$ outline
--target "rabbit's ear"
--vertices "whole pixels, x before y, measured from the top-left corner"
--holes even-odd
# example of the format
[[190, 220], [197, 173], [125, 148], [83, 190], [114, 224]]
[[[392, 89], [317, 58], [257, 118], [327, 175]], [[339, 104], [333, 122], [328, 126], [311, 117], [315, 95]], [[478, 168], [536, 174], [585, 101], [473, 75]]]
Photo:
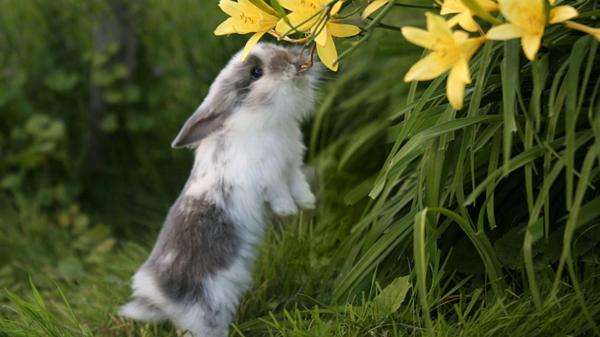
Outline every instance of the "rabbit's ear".
[[197, 143], [211, 134], [222, 126], [225, 120], [227, 113], [216, 113], [213, 111], [209, 111], [200, 106], [199, 109], [190, 116], [175, 139], [172, 143], [172, 147], [175, 148], [188, 147]]

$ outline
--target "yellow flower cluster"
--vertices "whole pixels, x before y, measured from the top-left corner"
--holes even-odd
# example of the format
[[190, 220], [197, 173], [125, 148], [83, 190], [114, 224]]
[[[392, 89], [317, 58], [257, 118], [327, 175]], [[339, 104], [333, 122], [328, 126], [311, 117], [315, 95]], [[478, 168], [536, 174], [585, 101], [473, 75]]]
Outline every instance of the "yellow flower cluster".
[[[469, 60], [485, 40], [505, 40], [520, 38], [523, 50], [528, 60], [534, 60], [540, 47], [545, 28], [549, 24], [564, 23], [566, 27], [590, 34], [600, 41], [600, 29], [588, 27], [568, 20], [575, 18], [578, 14], [577, 10], [570, 6], [554, 6], [556, 0], [499, 0], [495, 2], [491, 0], [473, 0], [469, 1], [473, 6], [468, 6], [461, 0], [445, 0], [441, 5], [440, 15], [456, 14], [447, 21], [443, 17], [430, 13], [426, 13], [427, 21], [427, 30], [409, 27], [402, 28], [402, 33], [409, 42], [423, 47], [431, 51], [429, 55], [414, 65], [405, 76], [405, 81], [424, 80], [433, 79], [450, 70], [447, 81], [447, 96], [452, 107], [456, 109], [462, 109], [463, 105], [465, 85], [471, 83], [471, 78], [468, 65]], [[481, 28], [473, 18], [477, 14], [471, 10], [475, 7], [487, 13], [499, 10], [507, 21], [493, 27], [485, 34]], [[479, 37], [471, 38], [467, 32], [480, 32]], [[377, 3], [377, 9], [382, 6], [382, 0], [374, 0], [372, 4]], [[460, 30], [451, 31], [457, 24], [466, 31]]]
[[[354, 25], [339, 23], [337, 16], [344, 0], [335, 1], [327, 0], [279, 0], [278, 3], [290, 12], [284, 15], [276, 11], [262, 0], [220, 0], [219, 7], [230, 17], [218, 26], [214, 33], [218, 35], [255, 33], [246, 43], [242, 56], [242, 60], [246, 57], [254, 46], [265, 33], [270, 33], [278, 38], [293, 42], [304, 43], [314, 40], [317, 52], [322, 63], [331, 70], [337, 71], [339, 66], [336, 61], [338, 56], [333, 37], [351, 37], [361, 32], [360, 28]], [[293, 34], [299, 34], [304, 37], [300, 39], [291, 39], [287, 37]]]
[[411, 67], [405, 76], [404, 81], [423, 80], [431, 80], [450, 70], [447, 82], [447, 96], [452, 106], [456, 109], [461, 109], [463, 104], [464, 90], [465, 85], [471, 83], [471, 78], [468, 65], [470, 59], [484, 41], [484, 37], [470, 38], [467, 32], [461, 31], [452, 31], [450, 24], [441, 17], [431, 13], [426, 13], [427, 21], [427, 30], [410, 27], [402, 27], [402, 33], [407, 40], [431, 51], [429, 55]]
[[[547, 25], [563, 23], [566, 27], [592, 35], [600, 42], [600, 28], [592, 28], [569, 20], [578, 16], [577, 10], [570, 6], [555, 6], [555, 0], [434, 0], [441, 7], [440, 14], [426, 13], [426, 30], [412, 27], [402, 27], [401, 32], [407, 40], [430, 51], [429, 55], [413, 65], [405, 75], [404, 81], [431, 80], [449, 71], [447, 82], [447, 98], [454, 109], [463, 108], [465, 86], [471, 83], [469, 61], [483, 43], [489, 40], [504, 40], [520, 38], [524, 54], [530, 60], [535, 60]], [[341, 22], [340, 11], [345, 0], [274, 0], [280, 10], [276, 11], [263, 0], [221, 0], [219, 6], [229, 17], [217, 27], [214, 33], [218, 35], [254, 33], [245, 45], [242, 60], [248, 55], [254, 45], [267, 33], [284, 40], [297, 43], [313, 43], [321, 62], [332, 71], [338, 71], [338, 54], [333, 37], [352, 37], [362, 32], [358, 26]], [[388, 4], [392, 0], [369, 0], [360, 17], [365, 20]], [[476, 20], [475, 15], [494, 24], [486, 34]], [[490, 14], [498, 11], [503, 15], [504, 23]], [[377, 23], [384, 14], [374, 17], [367, 29]], [[446, 20], [444, 15], [453, 15]], [[479, 35], [471, 37], [472, 32]], [[456, 25], [463, 29], [455, 29]]]

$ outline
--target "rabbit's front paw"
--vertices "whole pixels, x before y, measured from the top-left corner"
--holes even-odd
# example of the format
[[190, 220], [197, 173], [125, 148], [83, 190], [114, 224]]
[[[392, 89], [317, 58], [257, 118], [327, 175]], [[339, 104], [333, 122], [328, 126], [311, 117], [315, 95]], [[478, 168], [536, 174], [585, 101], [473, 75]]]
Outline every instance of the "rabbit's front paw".
[[307, 190], [300, 194], [295, 195], [296, 202], [300, 208], [309, 210], [315, 208], [316, 201], [316, 197], [309, 191], [311, 190]]
[[290, 187], [291, 193], [296, 203], [300, 208], [305, 209], [314, 209], [315, 207], [316, 199], [314, 195], [311, 191], [310, 187], [302, 173], [298, 172], [295, 179]]
[[278, 215], [283, 217], [293, 215], [297, 213], [298, 209], [293, 199], [289, 198], [279, 198], [271, 202], [271, 207], [274, 213]]

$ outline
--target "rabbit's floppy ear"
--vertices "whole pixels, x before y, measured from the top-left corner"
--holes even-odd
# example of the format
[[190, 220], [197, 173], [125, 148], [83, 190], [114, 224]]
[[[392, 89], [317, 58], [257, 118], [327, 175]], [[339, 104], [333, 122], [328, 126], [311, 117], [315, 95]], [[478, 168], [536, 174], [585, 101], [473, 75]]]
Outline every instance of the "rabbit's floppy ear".
[[240, 91], [245, 86], [240, 86], [236, 81], [236, 76], [235, 69], [230, 69], [226, 68], [217, 77], [214, 82], [210, 87], [208, 94], [202, 103], [188, 119], [175, 139], [172, 143], [172, 148], [190, 147], [195, 145], [203, 139], [222, 127], [226, 120], [232, 113], [235, 107], [239, 105], [244, 96]]
[[200, 141], [221, 128], [227, 119], [237, 107], [241, 105], [249, 90], [249, 87], [253, 80], [250, 76], [250, 69], [262, 62], [256, 56], [250, 55], [244, 63], [240, 63], [238, 54], [236, 54], [225, 68], [221, 72], [210, 87], [208, 94], [202, 103], [186, 122], [172, 144], [173, 148], [190, 147], [195, 145]]
[[190, 116], [175, 139], [172, 143], [172, 147], [175, 148], [187, 147], [197, 143], [218, 129], [222, 126], [228, 114], [225, 111], [220, 113], [213, 110], [205, 109], [203, 104]]
[[238, 103], [239, 96], [235, 90], [230, 84], [224, 84], [220, 83], [212, 85], [206, 98], [193, 114], [190, 116], [175, 139], [172, 143], [172, 148], [191, 147], [214, 132], [222, 127], [227, 118]]

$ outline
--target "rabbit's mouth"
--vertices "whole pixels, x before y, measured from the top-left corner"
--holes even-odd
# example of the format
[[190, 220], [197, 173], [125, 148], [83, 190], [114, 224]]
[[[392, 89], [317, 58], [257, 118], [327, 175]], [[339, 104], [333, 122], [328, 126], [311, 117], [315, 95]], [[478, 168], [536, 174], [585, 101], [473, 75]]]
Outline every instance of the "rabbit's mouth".
[[311, 67], [312, 69], [313, 63], [314, 62], [310, 61], [299, 65], [297, 72], [300, 73], [306, 72], [306, 71], [310, 70]]
[[309, 56], [310, 54], [309, 60], [301, 64], [297, 67], [297, 72], [300, 73], [305, 72], [309, 70], [313, 67], [314, 63], [314, 56], [315, 48], [316, 44], [313, 44], [310, 49]]

